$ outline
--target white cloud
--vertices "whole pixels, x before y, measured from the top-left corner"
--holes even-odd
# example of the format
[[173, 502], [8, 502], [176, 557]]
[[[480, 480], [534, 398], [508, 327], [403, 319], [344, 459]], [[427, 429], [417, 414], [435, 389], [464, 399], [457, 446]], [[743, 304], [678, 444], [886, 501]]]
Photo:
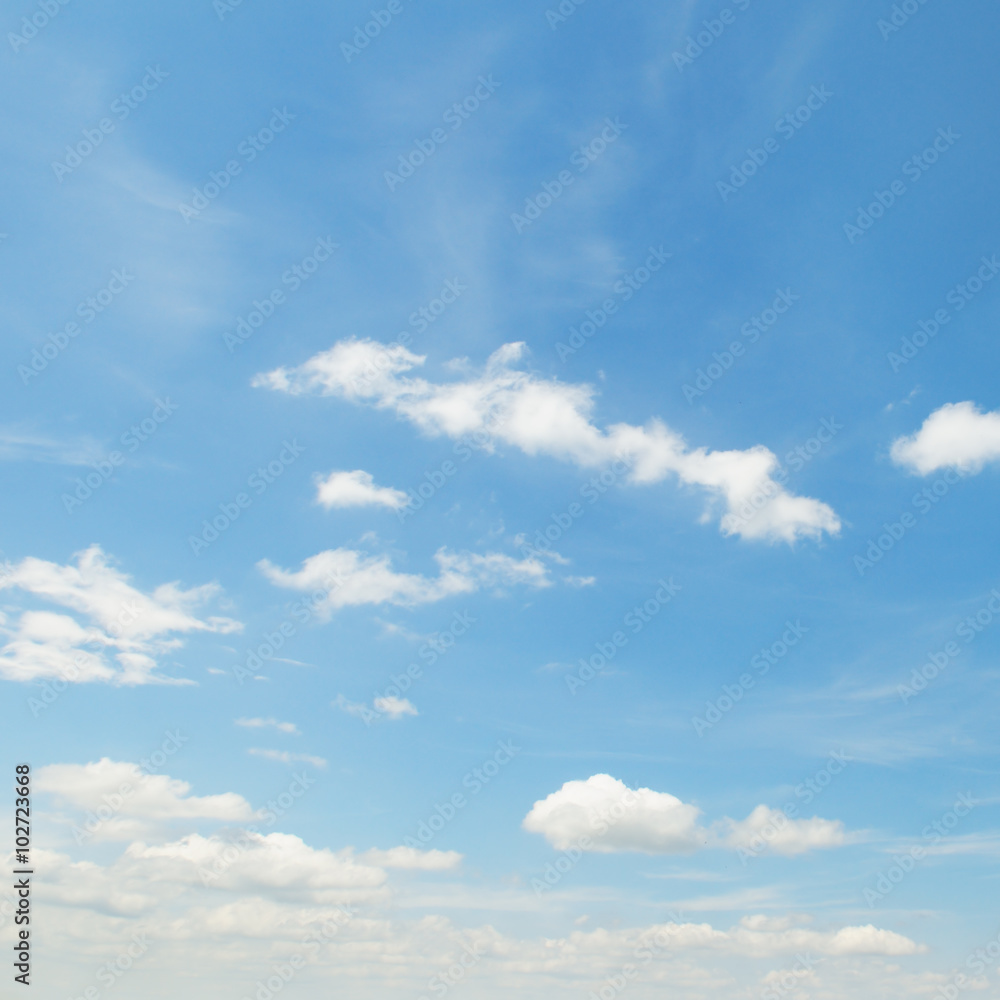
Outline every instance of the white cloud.
[[435, 849], [424, 851], [408, 846], [399, 846], [386, 850], [371, 849], [359, 856], [362, 861], [384, 868], [408, 870], [439, 871], [452, 870], [458, 867], [464, 856], [457, 851], [443, 851]]
[[951, 468], [970, 473], [978, 473], [986, 463], [1000, 459], [1000, 411], [982, 413], [972, 401], [945, 404], [927, 417], [919, 431], [910, 436], [898, 438], [892, 445], [891, 456], [895, 464], [907, 467], [914, 473], [926, 475], [943, 468]]
[[292, 764], [298, 762], [309, 763], [319, 768], [325, 768], [328, 762], [324, 758], [311, 755], [271, 749], [251, 748], [247, 751], [250, 755], [287, 764]]
[[774, 454], [760, 445], [743, 451], [690, 450], [681, 436], [655, 418], [642, 427], [621, 423], [602, 429], [593, 423], [595, 388], [586, 384], [573, 384], [545, 378], [511, 367], [524, 353], [524, 344], [507, 344], [490, 356], [482, 373], [440, 384], [404, 375], [426, 360], [399, 346], [386, 347], [369, 340], [348, 339], [292, 368], [280, 368], [254, 378], [253, 385], [298, 395], [314, 392], [394, 411], [428, 435], [457, 438], [474, 433], [489, 434], [488, 440], [510, 444], [533, 456], [548, 456], [589, 469], [604, 467], [618, 459], [627, 463], [630, 482], [649, 485], [675, 474], [682, 484], [701, 487], [726, 507], [720, 523], [724, 533], [787, 542], [839, 532], [840, 522], [831, 508], [818, 500], [790, 495], [772, 477], [780, 465]]
[[[460, 927], [435, 910], [433, 901], [457, 900], [451, 888], [465, 894], [463, 906], [482, 910], [489, 889], [478, 876], [468, 887], [441, 881], [441, 875], [458, 871], [463, 859], [459, 852], [398, 847], [357, 852], [352, 848], [314, 847], [295, 834], [249, 828], [211, 834], [191, 833], [170, 839], [133, 841], [116, 857], [81, 861], [38, 845], [35, 862], [47, 875], [37, 887], [39, 905], [45, 905], [54, 961], [47, 974], [78, 982], [80, 966], [93, 968], [121, 951], [121, 941], [137, 930], [156, 942], [154, 977], [184, 961], [192, 973], [190, 1000], [210, 1000], [226, 985], [252, 996], [255, 982], [294, 955], [304, 955], [310, 964], [308, 995], [326, 993], [333, 984], [361, 997], [378, 997], [393, 989], [419, 995], [432, 978], [467, 953], [477, 956], [477, 975], [466, 984], [471, 998], [492, 996], [494, 992], [569, 998], [597, 988], [629, 962], [642, 967], [636, 996], [656, 996], [667, 988], [716, 1000], [732, 996], [735, 984], [766, 983], [774, 968], [747, 964], [772, 960], [784, 967], [804, 953], [827, 959], [816, 966], [825, 996], [842, 1000], [855, 995], [921, 995], [917, 973], [907, 973], [906, 989], [894, 994], [878, 987], [900, 973], [881, 960], [920, 955], [928, 949], [901, 934], [871, 925], [813, 927], [808, 916], [751, 915], [726, 929], [677, 917], [667, 923], [607, 926], [516, 936], [487, 925]], [[251, 807], [237, 794], [195, 798], [186, 784], [161, 776], [145, 778], [149, 797], [128, 796], [128, 809], [149, 819], [183, 815], [189, 821], [209, 817], [241, 826]], [[81, 809], [91, 809], [111, 787], [137, 777], [137, 765], [103, 760], [91, 765], [53, 765], [37, 770], [38, 785]], [[633, 807], [654, 820], [678, 808], [674, 798], [640, 789]], [[502, 891], [511, 912], [544, 916], [532, 891], [507, 885]], [[624, 786], [610, 778], [603, 795], [590, 796], [598, 808], [621, 801]], [[169, 992], [135, 979], [143, 996], [166, 998]], [[683, 841], [697, 816], [673, 824]], [[398, 884], [389, 882], [393, 872], [408, 873]], [[423, 911], [403, 920], [399, 912]], [[0, 890], [0, 907], [10, 893]]]
[[105, 681], [120, 685], [159, 683], [193, 683], [157, 675], [157, 656], [184, 645], [178, 635], [193, 632], [231, 633], [243, 629], [240, 623], [224, 617], [199, 618], [191, 610], [219, 594], [214, 583], [184, 591], [175, 583], [166, 583], [146, 595], [132, 586], [128, 577], [112, 566], [100, 546], [94, 545], [76, 555], [76, 565], [60, 565], [29, 556], [0, 577], [0, 590], [16, 588], [39, 599], [75, 612], [78, 617], [49, 610], [23, 609], [13, 629], [0, 622], [0, 634], [8, 639], [0, 650], [0, 678], [19, 681], [58, 677], [75, 682]]
[[393, 721], [397, 721], [408, 715], [416, 717], [419, 713], [415, 706], [407, 699], [394, 696], [379, 696], [374, 699], [372, 707], [364, 703], [351, 702], [344, 695], [340, 694], [331, 704], [347, 714], [360, 718], [368, 724], [384, 715]]
[[[343, 898], [342, 889], [379, 887], [386, 881], [385, 871], [356, 859], [351, 848], [335, 851], [310, 847], [297, 836], [276, 832], [265, 834], [248, 832], [236, 840], [216, 836], [206, 837], [196, 834], [162, 845], [131, 844], [126, 851], [124, 858], [134, 862], [152, 862], [149, 874], [176, 881], [204, 883], [215, 889], [257, 892], [263, 889], [278, 890], [317, 902], [332, 902]], [[204, 872], [218, 877], [206, 878]]]
[[236, 725], [246, 728], [273, 728], [281, 732], [296, 735], [300, 735], [300, 731], [294, 723], [288, 722], [282, 722], [272, 718], [241, 718], [234, 720]]
[[765, 849], [784, 855], [793, 855], [816, 849], [839, 847], [849, 842], [842, 823], [819, 818], [792, 820], [783, 813], [759, 804], [743, 822], [724, 818], [706, 829], [698, 824], [701, 810], [667, 793], [642, 788], [631, 790], [622, 782], [604, 773], [586, 779], [566, 782], [559, 790], [536, 802], [521, 825], [528, 831], [542, 834], [558, 850], [575, 847], [601, 853], [633, 851], [651, 854], [687, 854], [706, 847], [744, 848], [759, 853]]
[[327, 593], [317, 604], [318, 612], [327, 615], [343, 607], [370, 604], [389, 604], [411, 606], [439, 601], [447, 597], [474, 592], [482, 587], [515, 584], [543, 587], [550, 585], [546, 566], [533, 557], [520, 560], [501, 554], [451, 553], [442, 548], [433, 556], [440, 570], [436, 578], [394, 572], [389, 556], [371, 556], [349, 549], [324, 550], [304, 560], [301, 569], [293, 572], [276, 567], [265, 558], [256, 565], [275, 586], [307, 592], [323, 590]]
[[376, 486], [372, 475], [362, 470], [332, 472], [324, 479], [317, 477], [317, 502], [328, 509], [364, 506], [383, 506], [393, 510], [403, 508], [407, 503], [407, 495], [403, 492], [392, 488]]
[[690, 853], [703, 844], [706, 834], [698, 825], [700, 810], [666, 793], [655, 792], [646, 788], [631, 790], [622, 782], [606, 774], [597, 774], [584, 781], [570, 781], [543, 800], [537, 801], [523, 821], [523, 829], [542, 834], [556, 848], [562, 850], [580, 845], [581, 838], [589, 838], [592, 843], [587, 849], [601, 852], [636, 851], [647, 853]]
[[823, 849], [843, 846], [848, 840], [841, 821], [833, 821], [814, 817], [810, 819], [790, 819], [781, 810], [769, 808], [765, 805], [758, 805], [744, 821], [725, 820], [724, 824], [729, 828], [724, 843], [734, 848], [742, 848], [757, 852], [765, 848], [775, 853], [787, 856], [797, 855], [815, 849]]
[[[55, 764], [39, 768], [34, 776], [37, 791], [50, 794], [63, 804], [72, 806], [99, 820], [87, 831], [99, 840], [128, 840], [154, 832], [165, 824], [195, 820], [230, 822], [244, 822], [253, 818], [254, 813], [249, 803], [237, 793], [202, 796], [191, 795], [191, 784], [165, 775], [148, 773], [134, 763], [114, 761], [106, 757], [83, 765]], [[78, 818], [76, 822], [85, 822], [87, 818]]]
[[391, 719], [395, 720], [407, 715], [418, 716], [418, 711], [408, 699], [391, 696], [375, 697], [373, 704], [376, 711], [386, 714]]

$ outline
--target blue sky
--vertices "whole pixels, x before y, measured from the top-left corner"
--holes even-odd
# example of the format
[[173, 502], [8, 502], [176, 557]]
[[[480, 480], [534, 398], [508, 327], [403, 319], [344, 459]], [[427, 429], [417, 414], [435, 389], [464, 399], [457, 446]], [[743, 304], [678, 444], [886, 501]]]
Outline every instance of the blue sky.
[[[248, 997], [300, 955], [286, 988], [306, 997], [501, 996], [825, 997], [934, 997], [969, 988], [1000, 997], [996, 959], [975, 960], [1000, 931], [989, 898], [999, 852], [995, 731], [1000, 577], [995, 567], [1000, 408], [996, 387], [998, 298], [996, 32], [987, 3], [827, 4], [424, 4], [350, 5], [184, 2], [132, 6], [8, 3], [2, 66], [8, 108], [0, 216], [3, 312], [0, 522], [0, 684], [6, 699], [3, 760], [34, 768], [34, 980], [41, 997], [105, 996], [99, 972], [144, 934], [150, 943], [121, 979], [133, 996]], [[418, 831], [464, 796], [431, 838]], [[346, 907], [352, 916], [334, 936], [321, 931]]]

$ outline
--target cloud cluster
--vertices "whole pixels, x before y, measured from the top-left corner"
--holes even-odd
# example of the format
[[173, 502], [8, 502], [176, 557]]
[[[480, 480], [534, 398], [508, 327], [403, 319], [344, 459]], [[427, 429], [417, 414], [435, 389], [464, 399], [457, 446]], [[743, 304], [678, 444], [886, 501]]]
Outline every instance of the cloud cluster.
[[629, 463], [631, 482], [650, 485], [673, 475], [683, 484], [700, 487], [723, 504], [722, 531], [744, 537], [786, 541], [837, 533], [841, 523], [831, 508], [818, 500], [791, 495], [771, 477], [779, 469], [776, 455], [760, 445], [746, 450], [714, 451], [689, 448], [682, 437], [656, 418], [639, 427], [621, 422], [602, 429], [593, 422], [595, 388], [547, 379], [513, 366], [524, 355], [523, 343], [506, 344], [490, 357], [482, 371], [450, 382], [436, 383], [406, 374], [426, 360], [397, 345], [386, 347], [370, 340], [348, 339], [293, 368], [282, 367], [255, 377], [253, 385], [298, 395], [314, 392], [393, 411], [428, 435], [456, 438], [472, 434], [487, 434], [492, 441], [509, 444], [532, 456], [547, 456], [588, 469], [602, 468], [617, 459]]
[[[47, 877], [37, 885], [38, 901], [47, 907], [46, 935], [54, 961], [46, 974], [78, 982], [79, 969], [118, 954], [123, 939], [138, 929], [157, 945], [146, 961], [152, 980], [131, 972], [133, 987], [145, 996], [166, 998], [158, 980], [183, 961], [192, 974], [191, 1000], [219, 995], [221, 985], [252, 996], [256, 983], [299, 954], [309, 962], [311, 987], [318, 995], [334, 984], [360, 996], [381, 996], [391, 989], [417, 995], [465, 954], [476, 956], [477, 976], [466, 985], [472, 997], [504, 991], [519, 995], [576, 996], [596, 988], [630, 962], [642, 971], [638, 996], [670, 988], [717, 1000], [732, 995], [735, 983], [769, 982], [792, 957], [807, 954], [826, 959], [814, 968], [826, 996], [847, 996], [861, 987], [877, 995], [882, 960], [918, 955], [927, 949], [899, 933], [870, 924], [814, 928], [807, 916], [748, 915], [727, 929], [676, 917], [666, 922], [519, 937], [487, 925], [460, 927], [427, 906], [433, 897], [481, 910], [484, 890], [440, 881], [458, 870], [464, 858], [455, 851], [395, 847], [357, 852], [352, 848], [313, 847], [300, 836], [275, 830], [263, 833], [245, 821], [256, 815], [243, 797], [234, 793], [195, 797], [187, 784], [166, 776], [140, 776], [137, 764], [104, 760], [82, 765], [58, 764], [37, 769], [36, 778], [41, 810], [51, 795], [62, 808], [90, 811], [123, 783], [140, 782], [143, 792], [126, 796], [118, 817], [144, 822], [147, 835], [130, 843], [115, 857], [102, 848], [100, 861], [82, 860], [39, 846], [34, 858]], [[631, 794], [635, 815], [631, 831], [614, 841], [614, 849], [634, 849], [639, 843], [671, 851], [699, 842], [698, 811], [671, 796], [641, 788]], [[610, 810], [628, 789], [606, 776], [563, 786], [564, 800], [538, 812], [541, 825], [571, 836], [582, 820], [575, 809]], [[503, 892], [508, 909], [538, 915], [534, 893], [509, 887]], [[177, 818], [224, 823], [226, 831], [169, 833], [169, 824]], [[0, 890], [0, 926], [8, 917], [9, 892]], [[910, 995], [921, 994], [919, 977], [907, 973]], [[419, 906], [424, 914], [402, 920], [397, 914]], [[430, 897], [427, 878], [440, 888]]]
[[29, 556], [0, 577], [0, 591], [16, 589], [38, 600], [75, 613], [56, 612], [46, 608], [22, 610], [13, 625], [0, 618], [0, 635], [7, 640], [0, 650], [0, 678], [19, 681], [54, 678], [77, 682], [103, 681], [121, 685], [160, 683], [193, 683], [156, 674], [158, 656], [184, 645], [180, 635], [196, 632], [232, 633], [242, 629], [242, 624], [225, 617], [196, 618], [192, 610], [218, 595], [218, 586], [210, 584], [183, 591], [177, 583], [166, 583], [147, 594], [133, 587], [128, 577], [113, 566], [99, 545], [93, 545], [76, 555], [76, 564], [61, 565]]
[[316, 603], [317, 612], [323, 616], [348, 606], [389, 604], [406, 607], [435, 602], [451, 596], [471, 593], [488, 586], [523, 585], [541, 587], [550, 586], [547, 568], [540, 560], [533, 558], [518, 560], [503, 554], [453, 553], [441, 548], [433, 557], [440, 571], [436, 578], [393, 571], [389, 555], [369, 556], [362, 552], [339, 548], [321, 552], [306, 559], [299, 570], [291, 571], [275, 566], [265, 558], [257, 564], [269, 581], [280, 587], [310, 593], [319, 591], [323, 594]]
[[205, 821], [238, 823], [251, 821], [255, 814], [249, 803], [240, 795], [231, 792], [207, 796], [192, 796], [190, 783], [160, 774], [153, 774], [134, 763], [114, 761], [106, 757], [86, 764], [54, 764], [38, 768], [34, 778], [37, 791], [51, 795], [58, 803], [99, 817], [101, 822], [94, 832], [95, 839], [112, 840], [127, 840], [150, 835], [178, 822]]
[[898, 438], [892, 445], [891, 456], [895, 463], [908, 468], [916, 474], [927, 475], [942, 468], [951, 468], [969, 473], [977, 473], [989, 462], [1000, 460], [1000, 411], [982, 413], [973, 401], [966, 401], [944, 405], [929, 415], [919, 430], [912, 435]]
[[689, 854], [706, 847], [765, 847], [775, 853], [790, 856], [816, 849], [842, 846], [848, 841], [841, 822], [817, 818], [795, 820], [759, 804], [743, 822], [725, 818], [707, 828], [700, 825], [701, 810], [667, 793], [644, 788], [632, 789], [608, 774], [596, 774], [587, 779], [568, 781], [557, 791], [536, 802], [521, 824], [526, 831], [542, 834], [557, 850], [576, 848], [600, 853], [635, 852], [650, 854]]

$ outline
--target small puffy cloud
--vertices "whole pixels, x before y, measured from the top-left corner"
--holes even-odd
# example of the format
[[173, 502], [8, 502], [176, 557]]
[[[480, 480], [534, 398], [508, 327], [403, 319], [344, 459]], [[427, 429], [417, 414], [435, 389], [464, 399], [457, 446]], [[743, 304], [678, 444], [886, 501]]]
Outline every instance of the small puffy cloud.
[[123, 686], [156, 683], [193, 683], [157, 675], [157, 657], [183, 646], [181, 635], [194, 632], [231, 633], [242, 629], [242, 624], [225, 617], [198, 618], [192, 611], [219, 594], [214, 583], [183, 591], [176, 582], [164, 584], [147, 594], [132, 586], [128, 577], [113, 566], [99, 545], [94, 545], [76, 555], [76, 563], [64, 566], [29, 556], [0, 575], [0, 590], [18, 590], [31, 598], [66, 609], [71, 613], [43, 608], [22, 610], [14, 623], [0, 621], [0, 671], [0, 677], [17, 681], [56, 678], [79, 683], [101, 681]]
[[318, 768], [325, 768], [328, 762], [323, 758], [311, 755], [270, 749], [250, 748], [248, 754], [262, 758], [286, 764], [293, 764], [298, 762], [309, 763]]
[[587, 779], [566, 782], [561, 789], [536, 802], [522, 823], [524, 830], [541, 834], [559, 850], [591, 844], [583, 849], [601, 852], [636, 851], [652, 854], [680, 854], [693, 852], [705, 842], [706, 832], [697, 825], [701, 810], [670, 795], [645, 788], [634, 790], [607, 774], [598, 774]]
[[406, 715], [417, 716], [419, 712], [408, 699], [391, 696], [385, 697], [376, 697], [373, 703], [375, 710], [386, 715], [391, 719], [399, 719]]
[[437, 383], [407, 374], [426, 360], [400, 346], [386, 347], [370, 340], [345, 339], [294, 368], [284, 367], [256, 376], [253, 385], [294, 394], [334, 395], [355, 403], [391, 410], [429, 436], [484, 435], [484, 448], [492, 451], [496, 444], [508, 444], [531, 456], [545, 456], [586, 469], [622, 468], [618, 474], [635, 484], [653, 484], [673, 475], [680, 484], [699, 487], [726, 510], [720, 521], [723, 532], [748, 538], [787, 541], [838, 533], [841, 523], [830, 506], [811, 498], [791, 496], [773, 477], [780, 466], [774, 453], [759, 445], [746, 450], [712, 451], [690, 448], [679, 434], [654, 417], [643, 426], [620, 423], [601, 428], [593, 420], [596, 391], [593, 386], [544, 378], [514, 366], [524, 355], [524, 343], [505, 344], [488, 359], [481, 373], [469, 372], [466, 366], [451, 366], [460, 374], [456, 381]]
[[379, 696], [375, 698], [371, 707], [364, 703], [352, 702], [340, 693], [331, 705], [345, 713], [361, 719], [368, 725], [384, 716], [393, 721], [397, 721], [407, 716], [416, 716], [420, 714], [415, 706], [407, 699], [394, 696]]
[[841, 821], [833, 821], [815, 817], [808, 819], [791, 819], [781, 810], [771, 809], [765, 805], [758, 805], [744, 821], [724, 820], [723, 825], [728, 828], [724, 836], [724, 843], [732, 848], [748, 850], [756, 853], [765, 848], [777, 854], [792, 856], [813, 850], [839, 847], [849, 842]]
[[451, 596], [473, 593], [483, 587], [507, 585], [550, 586], [547, 567], [537, 558], [516, 559], [500, 553], [451, 553], [442, 548], [433, 556], [440, 570], [437, 578], [393, 571], [389, 556], [370, 556], [354, 550], [336, 549], [321, 552], [306, 559], [298, 571], [281, 569], [265, 559], [256, 565], [275, 586], [306, 592], [324, 591], [325, 595], [316, 603], [318, 613], [327, 615], [346, 606], [389, 604], [406, 607], [435, 602]]
[[901, 437], [894, 442], [891, 449], [891, 460], [917, 474], [926, 475], [943, 468], [951, 468], [970, 473], [978, 473], [986, 463], [1000, 459], [1000, 411], [982, 413], [972, 401], [965, 401], [942, 406], [927, 417], [919, 431], [908, 437]]
[[300, 735], [300, 731], [294, 723], [288, 722], [282, 722], [272, 718], [240, 718], [235, 720], [236, 725], [246, 728], [273, 728], [281, 732], [296, 735]]
[[650, 854], [687, 854], [706, 847], [744, 849], [756, 855], [766, 849], [788, 856], [811, 850], [843, 846], [849, 839], [841, 822], [818, 818], [791, 820], [782, 812], [759, 804], [743, 822], [725, 818], [704, 829], [699, 823], [701, 810], [669, 794], [645, 788], [629, 789], [623, 782], [603, 773], [584, 780], [567, 781], [559, 790], [536, 802], [521, 824], [526, 831], [542, 834], [558, 850], [573, 848], [602, 853], [635, 851]]
[[166, 824], [192, 820], [234, 823], [249, 821], [254, 817], [254, 811], [243, 796], [231, 792], [206, 796], [193, 796], [189, 783], [161, 774], [148, 773], [135, 763], [114, 761], [106, 757], [88, 764], [54, 764], [39, 768], [34, 776], [37, 791], [50, 794], [60, 802], [100, 820], [96, 825], [91, 821], [87, 832], [102, 840], [125, 840], [147, 835]]
[[362, 470], [348, 471], [333, 471], [325, 479], [317, 477], [317, 502], [328, 509], [367, 506], [381, 506], [396, 510], [407, 505], [407, 495], [403, 492], [392, 488], [376, 486], [372, 475]]

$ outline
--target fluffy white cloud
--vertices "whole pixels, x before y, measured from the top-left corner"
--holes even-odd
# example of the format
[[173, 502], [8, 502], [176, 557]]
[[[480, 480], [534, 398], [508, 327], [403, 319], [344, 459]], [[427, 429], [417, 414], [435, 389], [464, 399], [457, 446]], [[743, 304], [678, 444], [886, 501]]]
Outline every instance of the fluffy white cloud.
[[535, 803], [521, 825], [528, 831], [543, 834], [552, 845], [560, 850], [575, 847], [602, 852], [637, 851], [648, 853], [691, 853], [704, 843], [707, 833], [698, 826], [700, 810], [670, 795], [645, 788], [634, 790], [607, 774], [597, 774], [584, 781], [567, 781], [558, 791]]
[[439, 601], [447, 597], [474, 592], [484, 586], [522, 584], [537, 587], [550, 586], [547, 569], [540, 560], [533, 558], [518, 560], [503, 554], [451, 553], [442, 548], [433, 556], [440, 570], [437, 578], [394, 572], [389, 556], [369, 556], [361, 552], [342, 548], [321, 552], [304, 560], [301, 569], [293, 572], [276, 567], [266, 559], [256, 564], [266, 577], [277, 586], [305, 592], [323, 591], [324, 595], [316, 604], [318, 613], [327, 615], [343, 607], [370, 604], [389, 604], [411, 606]]
[[[433, 910], [436, 899], [480, 910], [484, 904], [482, 879], [465, 888], [441, 880], [462, 865], [458, 852], [400, 847], [366, 850], [316, 848], [292, 834], [246, 828], [208, 835], [192, 833], [166, 840], [132, 842], [118, 857], [82, 861], [38, 845], [34, 859], [46, 876], [35, 886], [39, 904], [46, 907], [45, 942], [53, 957], [46, 974], [60, 996], [79, 988], [81, 967], [94, 969], [120, 953], [135, 931], [157, 944], [129, 974], [132, 991], [151, 1000], [167, 1000], [175, 985], [169, 974], [183, 962], [193, 977], [187, 991], [192, 1000], [208, 1000], [226, 990], [253, 996], [257, 984], [298, 954], [310, 968], [297, 988], [305, 997], [326, 995], [333, 984], [359, 997], [424, 993], [464, 956], [474, 956], [476, 971], [462, 987], [483, 1000], [501, 995], [572, 997], [599, 990], [629, 962], [640, 970], [630, 989], [639, 998], [659, 996], [666, 990], [718, 1000], [784, 979], [777, 974], [801, 955], [813, 956], [809, 983], [833, 1000], [864, 994], [895, 998], [930, 993], [928, 976], [884, 963], [925, 953], [925, 947], [894, 931], [870, 925], [812, 927], [810, 917], [748, 916], [727, 929], [674, 916], [670, 922], [518, 936], [487, 926], [460, 927]], [[248, 814], [249, 806], [238, 794], [194, 798], [186, 785], [161, 775], [144, 800], [130, 795], [128, 808], [145, 816], [215, 817], [228, 824]], [[136, 778], [137, 765], [102, 761], [87, 765], [55, 765], [39, 769], [36, 779], [64, 802], [87, 810], [115, 783]], [[687, 809], [674, 798], [639, 790], [633, 807], [659, 821], [662, 813]], [[542, 917], [533, 891], [507, 886], [502, 890], [508, 910]], [[684, 839], [697, 819], [697, 811], [675, 823], [668, 840]], [[621, 801], [623, 785], [610, 781], [595, 808]], [[11, 891], [0, 888], [0, 925], [13, 913]], [[398, 884], [389, 883], [395, 871], [408, 873]], [[398, 913], [424, 910], [405, 920]]]
[[192, 884], [196, 882], [212, 888], [247, 893], [274, 890], [314, 902], [337, 902], [347, 897], [339, 890], [378, 888], [386, 881], [386, 874], [381, 868], [357, 859], [350, 848], [337, 851], [313, 848], [296, 836], [277, 832], [264, 834], [249, 831], [234, 838], [193, 834], [176, 841], [160, 845], [130, 844], [122, 861], [135, 863], [137, 868], [148, 870], [150, 877]]
[[815, 817], [808, 819], [791, 819], [781, 810], [771, 809], [765, 805], [758, 805], [744, 821], [727, 820], [723, 822], [729, 828], [724, 840], [727, 845], [737, 849], [742, 848], [756, 853], [764, 849], [786, 856], [792, 856], [816, 849], [823, 849], [843, 846], [848, 840], [841, 821], [833, 821]]
[[373, 704], [376, 711], [388, 715], [390, 719], [399, 719], [406, 715], [415, 716], [419, 714], [417, 710], [408, 699], [391, 696], [381, 696], [375, 698]]
[[178, 635], [194, 632], [230, 633], [242, 629], [242, 624], [226, 617], [197, 618], [192, 609], [218, 595], [218, 586], [209, 584], [183, 591], [176, 583], [163, 584], [147, 595], [131, 585], [128, 577], [112, 566], [100, 546], [94, 545], [76, 555], [76, 565], [62, 565], [30, 557], [0, 573], [0, 590], [15, 588], [35, 598], [71, 610], [77, 616], [48, 610], [24, 609], [13, 628], [0, 620], [0, 632], [7, 640], [0, 650], [0, 678], [19, 681], [53, 678], [76, 682], [102, 681], [122, 685], [157, 683], [193, 683], [157, 675], [157, 656], [184, 645]]
[[1000, 411], [982, 413], [973, 401], [966, 401], [942, 406], [927, 417], [919, 431], [910, 436], [897, 439], [892, 446], [890, 455], [896, 464], [907, 467], [916, 474], [926, 475], [943, 468], [951, 468], [970, 473], [979, 472], [986, 463], [1000, 459]]
[[328, 509], [364, 506], [383, 506], [393, 510], [403, 508], [407, 502], [407, 495], [403, 492], [392, 488], [376, 486], [372, 475], [362, 470], [331, 472], [325, 479], [317, 477], [317, 502]]
[[189, 783], [150, 771], [134, 763], [114, 761], [106, 757], [86, 764], [55, 764], [39, 768], [34, 776], [37, 791], [50, 794], [61, 803], [85, 812], [87, 817], [78, 819], [86, 833], [99, 840], [128, 840], [154, 832], [165, 824], [196, 820], [228, 822], [246, 822], [255, 816], [251, 806], [242, 796], [232, 792], [206, 796], [192, 796]]
[[766, 849], [785, 855], [793, 855], [816, 849], [840, 847], [849, 841], [841, 822], [818, 818], [793, 820], [780, 811], [759, 804], [743, 822], [724, 818], [708, 829], [699, 826], [700, 809], [669, 794], [644, 788], [629, 789], [623, 782], [603, 773], [584, 780], [567, 781], [559, 790], [536, 802], [521, 825], [530, 832], [542, 834], [557, 849], [577, 848], [603, 853], [633, 851], [654, 854], [685, 854], [707, 847], [743, 848], [756, 854]]
[[589, 469], [604, 467], [617, 460], [627, 466], [629, 480], [637, 484], [654, 483], [674, 474], [682, 484], [701, 487], [725, 505], [721, 526], [724, 533], [787, 542], [839, 532], [840, 521], [830, 507], [815, 499], [793, 496], [772, 478], [779, 464], [775, 454], [760, 445], [743, 451], [690, 450], [682, 437], [655, 418], [642, 427], [621, 423], [602, 429], [593, 423], [594, 387], [545, 379], [512, 366], [523, 354], [524, 344], [507, 344], [492, 355], [481, 373], [441, 385], [405, 374], [426, 360], [400, 346], [385, 347], [370, 340], [348, 339], [292, 368], [281, 368], [255, 377], [253, 385], [294, 394], [319, 393], [392, 410], [430, 436], [481, 435], [488, 449], [494, 441], [512, 445], [531, 455], [545, 455]]

